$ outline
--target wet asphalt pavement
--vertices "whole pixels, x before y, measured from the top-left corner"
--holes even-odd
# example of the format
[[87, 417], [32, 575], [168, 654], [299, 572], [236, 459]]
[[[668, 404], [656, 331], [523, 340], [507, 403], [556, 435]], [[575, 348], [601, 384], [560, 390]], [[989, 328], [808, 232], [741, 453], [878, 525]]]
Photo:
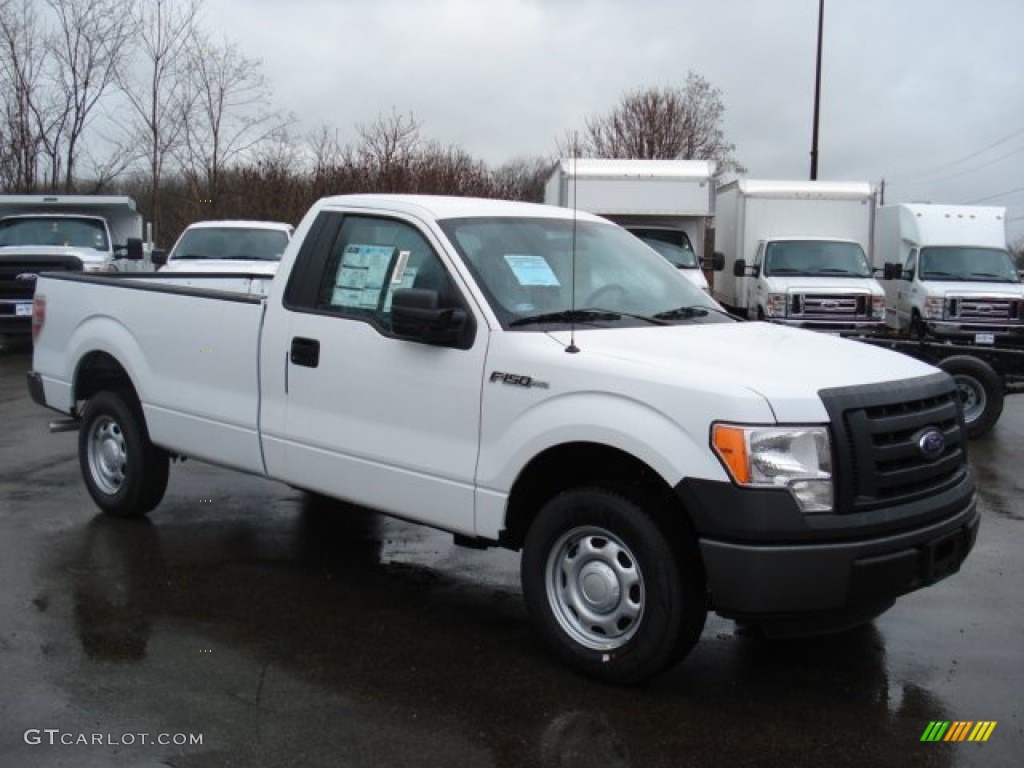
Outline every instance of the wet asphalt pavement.
[[[1024, 397], [1009, 397], [1002, 420], [988, 437], [971, 443], [971, 463], [980, 487], [982, 522], [977, 546], [958, 575], [903, 599], [872, 624], [839, 637], [770, 641], [744, 635], [729, 621], [712, 616], [695, 651], [673, 672], [642, 688], [615, 689], [580, 678], [547, 658], [528, 626], [518, 583], [518, 555], [500, 551], [477, 552], [454, 547], [449, 536], [404, 522], [316, 503], [287, 486], [191, 462], [173, 465], [167, 497], [146, 521], [118, 521], [98, 515], [79, 477], [75, 434], [48, 434], [46, 424], [56, 415], [30, 403], [24, 381], [31, 357], [23, 350], [0, 355], [0, 766], [529, 766], [562, 767], [794, 765], [799, 766], [1009, 766], [1024, 763]], [[919, 741], [931, 721], [997, 721], [986, 743], [931, 743]]]

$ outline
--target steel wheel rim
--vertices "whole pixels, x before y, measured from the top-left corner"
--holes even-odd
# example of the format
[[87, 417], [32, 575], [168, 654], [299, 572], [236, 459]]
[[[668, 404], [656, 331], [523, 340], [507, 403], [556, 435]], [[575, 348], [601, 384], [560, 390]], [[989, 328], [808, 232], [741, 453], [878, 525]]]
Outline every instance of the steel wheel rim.
[[971, 423], [979, 419], [984, 412], [987, 405], [987, 398], [984, 389], [976, 379], [962, 375], [955, 375], [954, 379], [958, 390], [964, 415], [965, 422]]
[[105, 494], [114, 495], [120, 490], [125, 480], [127, 457], [127, 448], [123, 433], [118, 423], [110, 417], [102, 417], [95, 420], [90, 427], [87, 446], [87, 455], [91, 476], [97, 487]]
[[592, 650], [614, 650], [626, 645], [638, 631], [644, 611], [646, 593], [642, 574], [635, 556], [622, 540], [607, 530], [596, 527], [579, 527], [562, 534], [551, 549], [545, 569], [547, 597], [554, 616], [560, 627], [578, 643]]

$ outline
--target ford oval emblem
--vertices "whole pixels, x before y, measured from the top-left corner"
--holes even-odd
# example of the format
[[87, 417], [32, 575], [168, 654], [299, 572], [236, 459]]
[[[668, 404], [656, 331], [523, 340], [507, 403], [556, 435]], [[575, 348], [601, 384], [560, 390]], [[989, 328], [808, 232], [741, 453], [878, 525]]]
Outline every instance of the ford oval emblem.
[[931, 427], [920, 433], [917, 439], [917, 447], [922, 457], [928, 460], [935, 460], [943, 454], [946, 446], [946, 439], [944, 434], [936, 428]]
[[37, 279], [38, 275], [34, 273], [21, 273], [16, 275], [16, 280], [33, 281]]

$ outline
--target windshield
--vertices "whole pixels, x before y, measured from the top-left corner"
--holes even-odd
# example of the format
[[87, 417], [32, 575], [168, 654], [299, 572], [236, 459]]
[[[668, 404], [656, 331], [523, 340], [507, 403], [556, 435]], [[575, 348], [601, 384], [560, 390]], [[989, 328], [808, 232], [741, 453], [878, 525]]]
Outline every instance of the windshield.
[[199, 227], [185, 231], [169, 255], [168, 260], [195, 259], [225, 259], [279, 261], [289, 241], [286, 231], [274, 229], [234, 227]]
[[687, 233], [680, 230], [650, 228], [628, 227], [629, 231], [659, 253], [677, 268], [697, 269], [698, 265], [697, 258]]
[[766, 249], [763, 272], [765, 275], [851, 277], [865, 278], [872, 276], [872, 271], [864, 252], [859, 244], [852, 242], [818, 241], [809, 240], [805, 241], [777, 241], [769, 243]]
[[920, 280], [943, 280], [989, 282], [1020, 282], [1020, 278], [1007, 251], [995, 248], [965, 247], [926, 247], [921, 250], [920, 261]]
[[88, 248], [103, 251], [109, 251], [109, 243], [103, 222], [96, 219], [59, 216], [22, 217], [0, 220], [0, 247], [9, 246], [50, 246]]
[[[565, 325], [571, 322], [600, 327], [675, 322], [733, 322], [718, 305], [651, 249], [621, 227], [606, 223], [543, 218], [501, 218], [452, 219], [440, 222], [441, 227], [467, 263], [503, 327], [534, 330], [543, 325]], [[573, 243], [575, 239], [575, 280], [573, 273]]]

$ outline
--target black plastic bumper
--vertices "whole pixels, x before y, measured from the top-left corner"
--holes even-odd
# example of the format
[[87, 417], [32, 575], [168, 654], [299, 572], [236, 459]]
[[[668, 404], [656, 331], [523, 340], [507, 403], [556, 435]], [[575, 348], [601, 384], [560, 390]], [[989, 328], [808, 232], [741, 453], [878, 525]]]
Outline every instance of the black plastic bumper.
[[[790, 525], [795, 504], [786, 492], [751, 493], [725, 483], [703, 483], [702, 493], [695, 494], [684, 482], [677, 490], [690, 510], [708, 496], [709, 484], [717, 487], [709, 496], [729, 505], [715, 506], [731, 520], [744, 519], [759, 529], [755, 540], [745, 535], [741, 541], [700, 524], [714, 518], [716, 510], [703, 508], [693, 515], [706, 572], [712, 607], [722, 615], [738, 619], [757, 620], [856, 611], [859, 607], [882, 604], [908, 592], [932, 584], [956, 572], [975, 543], [979, 521], [972, 485], [967, 478], [955, 509], [945, 508], [928, 522], [890, 531], [888, 526], [865, 525], [861, 515], [849, 515], [850, 526], [841, 531], [833, 526], [795, 538]], [[880, 518], [897, 518], [890, 510], [881, 510]], [[784, 530], [772, 528], [780, 521]]]
[[11, 335], [27, 335], [31, 333], [32, 327], [32, 317], [21, 315], [19, 316], [4, 314], [0, 316], [0, 334]]
[[40, 374], [30, 370], [27, 374], [27, 384], [29, 393], [32, 399], [36, 404], [47, 407], [44, 389]]

